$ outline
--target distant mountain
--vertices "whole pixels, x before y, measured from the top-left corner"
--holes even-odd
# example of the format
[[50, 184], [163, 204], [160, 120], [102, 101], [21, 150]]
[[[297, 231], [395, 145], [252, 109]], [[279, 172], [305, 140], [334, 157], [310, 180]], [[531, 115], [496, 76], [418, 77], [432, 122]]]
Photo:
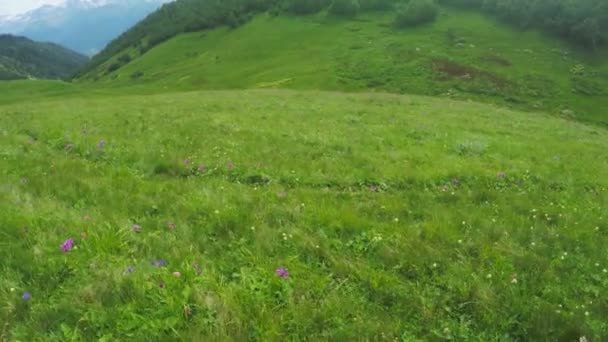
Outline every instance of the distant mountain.
[[48, 41], [56, 43], [87, 55], [95, 54], [107, 45], [110, 41], [160, 7], [164, 3], [172, 0], [66, 0], [65, 4], [58, 6], [47, 5], [18, 16], [8, 17], [0, 17], [0, 33], [18, 34], [39, 41]]
[[39, 43], [26, 38], [10, 35], [0, 35], [0, 80], [9, 80], [33, 78], [58, 79], [63, 79], [68, 78], [73, 74], [88, 61], [87, 57], [53, 43]]

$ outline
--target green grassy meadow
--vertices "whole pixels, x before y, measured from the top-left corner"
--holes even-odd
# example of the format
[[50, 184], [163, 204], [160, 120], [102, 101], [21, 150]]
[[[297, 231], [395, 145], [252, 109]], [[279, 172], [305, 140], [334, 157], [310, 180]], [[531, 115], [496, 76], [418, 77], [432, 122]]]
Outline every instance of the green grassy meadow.
[[[604, 294], [608, 284], [606, 205], [608, 198], [608, 133], [605, 128], [569, 121], [545, 114], [513, 111], [492, 105], [409, 95], [276, 90], [229, 90], [171, 93], [151, 95], [77, 94], [0, 103], [0, 221], [2, 237], [0, 241], [0, 341], [75, 341], [338, 340], [387, 340], [574, 341], [584, 336], [591, 341], [608, 340], [608, 301]], [[73, 247], [65, 253], [60, 246], [73, 238]]]
[[[591, 54], [534, 31], [518, 31], [480, 14], [443, 7], [435, 23], [396, 31], [390, 14], [365, 14], [341, 20], [326, 13], [300, 17], [260, 15], [236, 29], [223, 28], [178, 35], [139, 56], [133, 47], [72, 82], [32, 80], [0, 83], [0, 341], [603, 341], [608, 340], [608, 208], [608, 67], [605, 50]], [[108, 67], [128, 53], [130, 62], [109, 73]]]

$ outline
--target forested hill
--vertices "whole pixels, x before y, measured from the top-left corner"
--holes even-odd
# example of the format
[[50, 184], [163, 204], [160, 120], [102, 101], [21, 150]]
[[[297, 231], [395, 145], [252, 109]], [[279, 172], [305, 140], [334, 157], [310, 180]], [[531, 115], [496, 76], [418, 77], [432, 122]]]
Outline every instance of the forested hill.
[[442, 3], [470, 8], [478, 9], [491, 14], [511, 24], [523, 29], [530, 28], [539, 28], [588, 48], [595, 49], [608, 43], [608, 0], [508, 0], [438, 0]]
[[36, 42], [26, 38], [10, 35], [0, 35], [0, 80], [11, 80], [33, 78], [56, 79], [66, 79], [72, 76], [81, 67], [88, 62], [88, 58], [85, 56], [55, 44]]
[[[79, 74], [83, 75], [127, 49], [135, 50], [137, 54], [142, 54], [162, 42], [180, 33], [196, 31], [222, 26], [237, 27], [248, 21], [256, 13], [267, 11], [275, 15], [283, 14], [294, 15], [310, 14], [327, 10], [331, 14], [338, 16], [354, 16], [361, 12], [378, 11], [394, 11], [397, 24], [416, 24], [434, 18], [438, 12], [437, 5], [464, 7], [483, 11], [519, 28], [538, 28], [575, 43], [586, 49], [595, 49], [608, 43], [608, 2], [604, 0], [510, 0], [435, 0], [408, 0], [178, 0], [164, 6], [113, 41], [90, 62]], [[126, 56], [119, 63], [126, 64], [131, 56]]]

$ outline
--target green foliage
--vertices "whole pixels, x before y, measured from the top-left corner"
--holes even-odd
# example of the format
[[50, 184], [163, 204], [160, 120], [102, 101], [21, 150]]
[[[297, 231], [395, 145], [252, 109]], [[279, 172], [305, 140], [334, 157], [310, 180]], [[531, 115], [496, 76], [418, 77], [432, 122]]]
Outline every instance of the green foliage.
[[333, 1], [328, 11], [332, 14], [340, 16], [354, 16], [358, 13], [361, 8], [360, 3], [359, 5], [359, 0], [333, 0]]
[[0, 35], [0, 80], [11, 80], [32, 78], [59, 79], [65, 79], [70, 77], [81, 67], [88, 62], [88, 58], [75, 52], [57, 45], [49, 43], [40, 43], [32, 41], [26, 38], [9, 35]]
[[359, 0], [360, 9], [363, 11], [387, 11], [393, 9], [393, 7], [397, 1], [391, 0]]
[[331, 2], [331, 0], [286, 0], [285, 4], [285, 8], [288, 12], [299, 15], [303, 15], [316, 13], [326, 8]]
[[410, 0], [410, 2], [398, 9], [394, 24], [398, 27], [401, 28], [419, 25], [434, 21], [438, 14], [438, 9], [433, 0]]
[[128, 54], [123, 54], [118, 58], [118, 62], [122, 64], [123, 65], [128, 64], [132, 59], [130, 55]]
[[120, 56], [113, 62], [109, 65], [107, 69], [107, 73], [112, 73], [118, 70], [123, 66], [131, 62], [132, 58], [129, 54], [125, 53]]
[[575, 43], [595, 49], [599, 46], [608, 43], [608, 2], [601, 0], [582, 0], [578, 1], [562, 0], [439, 0], [441, 3], [472, 8], [481, 9], [498, 17], [505, 21], [523, 28], [535, 27], [543, 29], [552, 34], [566, 38]]
[[[135, 88], [84, 90], [57, 82], [0, 82], [0, 167], [2, 178], [0, 197], [0, 285], [0, 338], [7, 341], [397, 341], [514, 341], [607, 340], [608, 232], [606, 224], [608, 129], [481, 104], [409, 95], [243, 90], [135, 95]], [[74, 249], [63, 253], [59, 246], [68, 238], [74, 239]], [[24, 94], [22, 100], [9, 104], [4, 101], [13, 94]], [[275, 273], [280, 266], [291, 274], [283, 280]], [[30, 96], [54, 88], [52, 96], [36, 98]], [[164, 259], [166, 266], [152, 263]]]
[[116, 62], [109, 64], [107, 71], [109, 73], [111, 73], [119, 69], [120, 69], [121, 65], [120, 63]]

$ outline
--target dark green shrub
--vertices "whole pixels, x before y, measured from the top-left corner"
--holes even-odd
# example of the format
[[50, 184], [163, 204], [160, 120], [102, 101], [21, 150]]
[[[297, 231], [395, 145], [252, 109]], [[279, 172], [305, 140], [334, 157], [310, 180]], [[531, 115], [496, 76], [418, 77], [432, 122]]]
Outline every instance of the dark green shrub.
[[107, 72], [110, 73], [115, 71], [121, 68], [121, 64], [116, 62], [111, 64], [110, 64], [107, 69]]
[[131, 79], [135, 80], [139, 79], [144, 76], [144, 73], [141, 71], [137, 71], [131, 74]]
[[332, 14], [340, 16], [354, 16], [358, 13], [360, 9], [360, 5], [358, 0], [333, 0], [333, 1], [328, 11]]
[[411, 0], [408, 4], [398, 10], [395, 20], [395, 25], [400, 28], [420, 25], [426, 23], [434, 21], [438, 14], [438, 8], [432, 0]]
[[122, 54], [118, 59], [119, 64], [123, 65], [128, 64], [131, 60], [131, 56], [127, 54]]
[[291, 13], [298, 15], [301, 15], [317, 13], [326, 8], [330, 5], [331, 0], [289, 0], [286, 4], [286, 10]]
[[438, 0], [439, 3], [442, 4], [467, 8], [479, 8], [483, 5], [484, 1], [485, 0]]
[[388, 10], [393, 8], [394, 2], [393, 0], [359, 0], [359, 3], [361, 11], [381, 11]]

